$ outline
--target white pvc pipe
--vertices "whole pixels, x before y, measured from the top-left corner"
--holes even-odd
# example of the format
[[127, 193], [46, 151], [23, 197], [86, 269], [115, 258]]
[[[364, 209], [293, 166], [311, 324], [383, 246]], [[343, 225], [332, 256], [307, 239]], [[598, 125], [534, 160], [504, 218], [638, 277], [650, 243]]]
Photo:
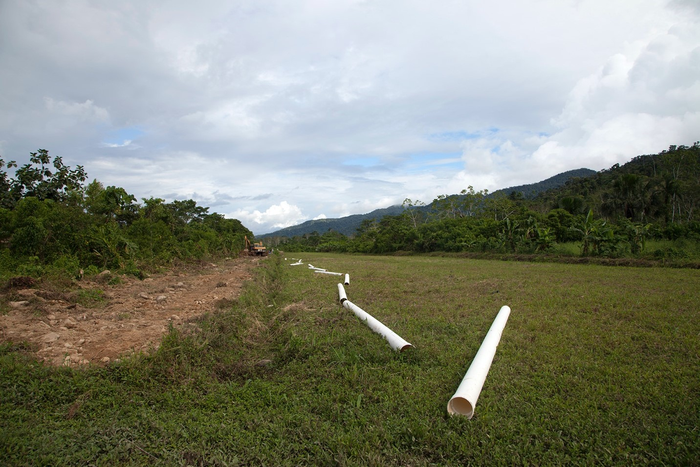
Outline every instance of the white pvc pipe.
[[498, 345], [504, 328], [508, 319], [511, 309], [507, 306], [503, 306], [499, 312], [482, 343], [467, 372], [455, 393], [448, 403], [447, 410], [450, 415], [466, 415], [468, 419], [472, 418], [474, 413], [474, 409], [493, 360]]
[[318, 269], [314, 271], [317, 273], [319, 273], [333, 275], [342, 275], [342, 273], [332, 272], [325, 270], [318, 270]]
[[349, 285], [350, 281], [350, 277], [349, 274], [345, 274], [344, 286], [345, 285]]
[[343, 304], [343, 302], [347, 300], [347, 296], [345, 290], [342, 283], [338, 283], [339, 299], [341, 304]]
[[391, 347], [395, 350], [401, 351], [413, 346], [390, 329], [363, 310], [348, 300], [347, 299], [341, 302], [344, 307], [350, 310], [361, 320], [365, 321], [368, 326], [375, 332], [379, 334], [386, 339]]

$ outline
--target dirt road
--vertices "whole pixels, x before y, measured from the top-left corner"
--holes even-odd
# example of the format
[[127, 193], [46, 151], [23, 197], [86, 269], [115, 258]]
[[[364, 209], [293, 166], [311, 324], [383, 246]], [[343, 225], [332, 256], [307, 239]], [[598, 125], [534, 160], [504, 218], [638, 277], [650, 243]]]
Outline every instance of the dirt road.
[[7, 313], [0, 315], [0, 341], [29, 342], [39, 358], [50, 364], [73, 366], [91, 364], [104, 364], [131, 353], [157, 348], [170, 323], [176, 327], [182, 326], [205, 313], [213, 311], [239, 296], [244, 281], [251, 277], [251, 269], [259, 264], [260, 258], [244, 257], [219, 262], [191, 265], [140, 280], [130, 276], [115, 276], [108, 272], [91, 278], [77, 281], [78, 291], [62, 293], [44, 289], [39, 285], [29, 288], [14, 287], [0, 292], [0, 297], [6, 304]]

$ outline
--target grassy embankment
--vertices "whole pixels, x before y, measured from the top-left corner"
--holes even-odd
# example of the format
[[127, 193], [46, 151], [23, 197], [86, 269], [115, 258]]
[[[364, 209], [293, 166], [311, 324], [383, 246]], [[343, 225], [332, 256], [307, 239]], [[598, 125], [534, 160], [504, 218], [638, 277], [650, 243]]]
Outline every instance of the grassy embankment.
[[[187, 465], [383, 465], [548, 464], [575, 463], [689, 465], [700, 457], [700, 271], [691, 270], [491, 261], [433, 257], [375, 257], [303, 253], [304, 262], [352, 275], [347, 297], [416, 346], [400, 355], [337, 303], [337, 277], [312, 273], [306, 266], [291, 267], [271, 256], [236, 304], [200, 322], [202, 331], [183, 336], [172, 330], [156, 353], [100, 368], [80, 370], [46, 368], [26, 357], [20, 344], [0, 348], [0, 458], [9, 465]], [[502, 304], [513, 309], [472, 420], [446, 415], [446, 405], [459, 383]]]

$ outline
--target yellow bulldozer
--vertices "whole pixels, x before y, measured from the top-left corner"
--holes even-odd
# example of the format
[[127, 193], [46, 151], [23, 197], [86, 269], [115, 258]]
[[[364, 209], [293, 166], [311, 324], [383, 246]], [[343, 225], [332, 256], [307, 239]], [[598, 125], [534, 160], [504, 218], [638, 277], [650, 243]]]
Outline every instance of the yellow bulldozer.
[[245, 249], [243, 254], [250, 256], [267, 256], [268, 252], [266, 248], [263, 244], [262, 241], [253, 243], [245, 235]]

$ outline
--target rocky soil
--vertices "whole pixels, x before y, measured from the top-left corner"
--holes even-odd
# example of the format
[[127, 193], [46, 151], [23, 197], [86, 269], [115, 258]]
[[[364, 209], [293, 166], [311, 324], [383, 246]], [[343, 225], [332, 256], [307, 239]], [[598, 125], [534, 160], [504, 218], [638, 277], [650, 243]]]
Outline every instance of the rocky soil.
[[203, 314], [224, 307], [239, 295], [244, 282], [251, 277], [251, 270], [261, 259], [253, 256], [224, 260], [217, 264], [207, 263], [187, 266], [140, 280], [130, 276], [116, 276], [108, 272], [76, 281], [70, 292], [57, 292], [27, 279], [26, 283], [18, 282], [0, 292], [0, 341], [27, 342], [39, 358], [50, 364], [72, 366], [91, 364], [105, 364], [131, 353], [157, 348], [170, 324], [176, 327], [186, 326]]

